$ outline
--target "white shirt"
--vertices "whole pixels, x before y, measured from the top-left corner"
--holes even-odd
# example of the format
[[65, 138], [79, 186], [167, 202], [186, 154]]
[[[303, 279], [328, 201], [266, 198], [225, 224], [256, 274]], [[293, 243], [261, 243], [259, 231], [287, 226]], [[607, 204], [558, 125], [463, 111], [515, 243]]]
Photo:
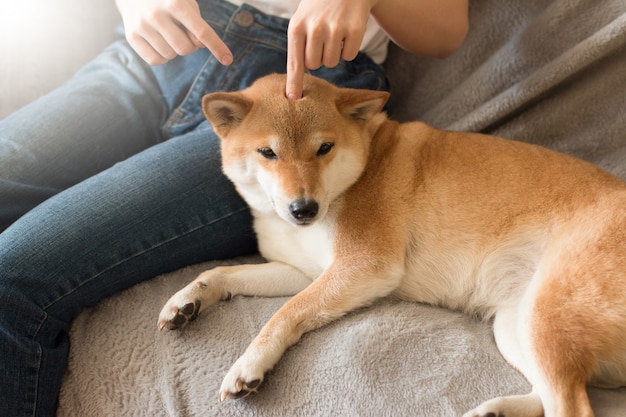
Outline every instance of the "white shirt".
[[[387, 50], [389, 39], [386, 34], [374, 20], [370, 15], [360, 50], [365, 53], [375, 62], [379, 64], [383, 62], [387, 55]], [[258, 9], [267, 14], [289, 19], [293, 16], [301, 0], [228, 0], [229, 2], [239, 6], [244, 3], [246, 3]]]

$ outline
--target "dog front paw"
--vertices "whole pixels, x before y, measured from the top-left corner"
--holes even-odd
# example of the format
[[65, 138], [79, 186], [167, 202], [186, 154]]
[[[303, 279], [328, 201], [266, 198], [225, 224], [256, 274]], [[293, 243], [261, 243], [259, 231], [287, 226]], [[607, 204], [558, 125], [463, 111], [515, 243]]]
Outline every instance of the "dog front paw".
[[201, 304], [200, 300], [197, 299], [192, 302], [187, 303], [180, 307], [176, 305], [169, 305], [170, 303], [166, 304], [159, 315], [158, 328], [160, 331], [167, 327], [168, 330], [175, 330], [181, 328], [198, 317], [200, 310]]
[[245, 397], [254, 392], [256, 393], [264, 378], [264, 371], [252, 364], [246, 364], [245, 354], [232, 367], [225, 377], [221, 386], [218, 399], [221, 403], [228, 398], [236, 399]]
[[222, 294], [220, 285], [216, 285], [215, 270], [209, 270], [201, 274], [193, 281], [175, 294], [169, 299], [160, 312], [157, 324], [159, 330], [167, 329], [172, 330], [181, 328], [197, 318], [201, 311], [216, 303], [221, 299], [225, 299], [229, 297], [230, 293], [226, 291], [225, 297], [221, 297]]

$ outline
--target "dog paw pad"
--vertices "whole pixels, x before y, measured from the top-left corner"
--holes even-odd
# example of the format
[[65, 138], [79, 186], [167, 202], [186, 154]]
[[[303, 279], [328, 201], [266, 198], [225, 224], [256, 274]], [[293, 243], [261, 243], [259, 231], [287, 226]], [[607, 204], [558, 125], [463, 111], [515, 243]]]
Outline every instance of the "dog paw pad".
[[238, 399], [246, 397], [253, 393], [257, 393], [257, 388], [261, 385], [262, 379], [257, 379], [246, 383], [243, 379], [239, 378], [236, 382], [235, 386], [236, 388], [233, 392], [229, 391], [224, 391], [220, 392], [219, 397], [219, 401], [222, 402], [228, 398], [234, 399]]
[[176, 310], [174, 317], [160, 324], [159, 328], [167, 327], [168, 330], [174, 330], [179, 329], [183, 327], [190, 322], [194, 320], [198, 317], [200, 309], [201, 304], [199, 300], [196, 300], [192, 303], [187, 303], [181, 308]]

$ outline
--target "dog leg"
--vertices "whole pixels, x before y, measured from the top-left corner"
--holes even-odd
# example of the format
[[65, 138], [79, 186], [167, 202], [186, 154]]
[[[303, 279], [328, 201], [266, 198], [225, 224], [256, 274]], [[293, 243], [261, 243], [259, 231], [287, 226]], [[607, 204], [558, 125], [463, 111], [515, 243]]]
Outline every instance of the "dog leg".
[[[626, 318], [623, 290], [626, 286], [626, 276], [623, 269], [626, 253], [623, 247], [625, 222], [610, 224], [603, 231], [598, 221], [592, 220], [588, 227], [575, 228], [552, 250], [544, 268], [539, 268], [543, 278], [535, 283], [536, 289], [526, 298], [528, 309], [528, 324], [522, 337], [527, 341], [527, 354], [535, 363], [534, 367], [541, 377], [531, 382], [541, 395], [546, 417], [590, 417], [594, 416], [587, 394], [586, 386], [595, 372], [596, 378], [604, 363], [623, 360], [623, 346]], [[602, 232], [601, 238], [589, 239], [589, 229], [598, 235]]]
[[289, 265], [279, 262], [270, 262], [265, 264], [241, 265], [219, 267], [203, 272], [193, 281], [169, 299], [161, 311], [158, 320], [158, 328], [178, 329], [195, 319], [200, 312], [221, 300], [226, 300], [236, 295], [273, 297], [271, 296], [292, 296], [308, 286], [312, 281], [303, 272]]
[[[540, 265], [529, 287], [517, 307], [497, 312], [494, 328], [499, 347], [506, 358], [525, 375], [533, 387], [533, 391], [540, 399], [538, 405], [543, 407], [545, 417], [593, 417], [585, 386], [597, 364], [597, 358], [616, 337], [610, 332], [619, 327], [614, 323], [607, 327], [612, 312], [604, 306], [611, 305], [612, 293], [600, 290], [606, 286], [605, 281], [589, 276], [593, 273], [576, 263], [551, 254], [544, 265]], [[505, 403], [493, 400], [484, 404], [492, 409], [478, 407], [483, 414], [468, 414], [469, 416], [502, 414], [508, 417], [527, 417], [539, 415], [540, 409], [534, 414], [521, 410], [517, 413], [515, 409], [504, 410], [497, 408]]]
[[590, 344], [587, 340], [575, 340], [571, 338], [572, 333], [579, 333], [573, 326], [572, 314], [566, 314], [566, 317], [558, 317], [567, 302], [557, 296], [560, 290], [553, 288], [548, 291], [542, 290], [542, 296], [535, 296], [537, 290], [532, 284], [517, 307], [498, 311], [494, 325], [494, 332], [499, 349], [509, 363], [523, 373], [533, 387], [532, 394], [521, 396], [501, 397], [487, 401], [468, 413], [463, 417], [485, 417], [489, 416], [518, 417], [593, 417], [586, 391], [586, 383], [593, 365], [589, 352], [584, 348]]
[[[540, 395], [534, 391], [529, 394], [494, 398], [481, 404], [480, 406], [466, 413], [463, 417], [542, 417], [544, 413]], [[514, 367], [523, 373], [528, 371], [522, 350], [519, 342], [518, 335], [519, 324], [518, 321], [518, 307], [513, 307], [498, 311], [494, 323], [494, 334], [499, 350], [506, 360]], [[532, 376], [525, 374], [526, 378], [531, 380]]]
[[256, 391], [263, 379], [266, 372], [277, 363], [288, 347], [296, 343], [304, 333], [320, 327], [352, 310], [366, 305], [390, 293], [398, 286], [403, 272], [355, 270], [354, 266], [344, 265], [340, 266], [334, 265], [307, 288], [288, 301], [268, 322], [242, 355], [231, 368], [223, 380], [218, 399], [223, 402], [226, 398], [240, 398]]
[[547, 279], [533, 301], [526, 333], [528, 357], [533, 359], [533, 368], [537, 370], [535, 379], [530, 379], [533, 386], [541, 395], [546, 417], [594, 417], [587, 394], [586, 385], [596, 364], [596, 353], [593, 349], [602, 344], [601, 338], [593, 335], [602, 326], [593, 319], [601, 314], [594, 314], [593, 309], [581, 310], [589, 302], [588, 295], [583, 294], [584, 300], [572, 302], [572, 289], [568, 287], [567, 280]]

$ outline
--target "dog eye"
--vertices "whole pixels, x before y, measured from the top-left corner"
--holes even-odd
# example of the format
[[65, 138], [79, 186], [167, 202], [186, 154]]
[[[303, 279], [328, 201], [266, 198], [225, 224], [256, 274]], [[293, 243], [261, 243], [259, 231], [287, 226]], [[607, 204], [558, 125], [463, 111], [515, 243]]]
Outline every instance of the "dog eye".
[[317, 152], [317, 156], [322, 156], [327, 154], [331, 151], [334, 146], [334, 143], [330, 142], [324, 142], [320, 147]]
[[267, 159], [277, 159], [277, 156], [273, 150], [269, 147], [264, 147], [257, 149], [257, 152]]

